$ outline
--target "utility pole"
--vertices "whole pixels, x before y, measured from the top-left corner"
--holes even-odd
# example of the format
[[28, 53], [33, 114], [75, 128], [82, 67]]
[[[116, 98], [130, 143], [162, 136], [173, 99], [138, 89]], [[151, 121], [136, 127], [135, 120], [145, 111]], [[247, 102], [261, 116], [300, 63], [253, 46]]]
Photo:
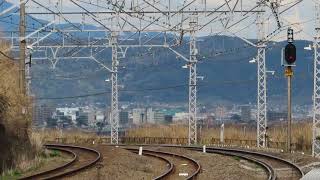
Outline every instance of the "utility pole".
[[285, 48], [285, 58], [286, 64], [282, 64], [284, 67], [285, 65], [285, 76], [286, 76], [288, 80], [287, 94], [287, 104], [288, 102], [287, 109], [287, 119], [287, 152], [291, 153], [292, 135], [291, 131], [292, 125], [292, 109], [291, 94], [292, 80], [293, 72], [292, 67], [295, 66], [294, 64], [296, 60], [296, 48], [294, 44], [293, 43], [293, 29], [289, 28], [288, 31], [288, 43]]
[[198, 19], [197, 14], [192, 14], [190, 20], [189, 24], [190, 26], [190, 49], [189, 70], [189, 114], [188, 112], [189, 120], [189, 124], [188, 143], [189, 145], [193, 145], [197, 143], [197, 119], [196, 115], [197, 103], [197, 56], [196, 58], [198, 51], [196, 45], [196, 35], [195, 35], [198, 22]]
[[[267, 90], [266, 85], [266, 71], [265, 56], [265, 52], [266, 46], [264, 40], [264, 30], [265, 26], [264, 23], [263, 12], [259, 12], [257, 15], [257, 20], [258, 38], [259, 44], [258, 42], [257, 65], [257, 82], [258, 80], [257, 89], [257, 147], [260, 148], [265, 148], [266, 146], [267, 122], [267, 112], [266, 114], [267, 109], [266, 94]], [[264, 9], [264, 4], [260, 4], [260, 10], [263, 11]]]
[[20, 15], [19, 34], [19, 43], [20, 41], [19, 48], [20, 57], [19, 62], [19, 89], [21, 94], [26, 95], [25, 80], [25, 68], [26, 50], [26, 41], [25, 37], [26, 31], [26, 25], [25, 8], [25, 4], [24, 0], [20, 0]]
[[118, 139], [119, 121], [118, 101], [118, 67], [119, 63], [118, 58], [118, 41], [117, 43], [118, 33], [116, 32], [112, 32], [111, 35], [110, 41], [112, 48], [112, 64], [111, 81], [112, 85], [111, 96], [111, 114], [110, 118], [111, 130], [111, 144], [117, 144], [119, 143]]
[[287, 126], [287, 152], [291, 152], [291, 140], [292, 142], [291, 135], [292, 120], [291, 111], [291, 104], [292, 106], [291, 99], [291, 83], [293, 72], [291, 67], [287, 67], [285, 71], [286, 71], [285, 73], [288, 79], [287, 96], [287, 104], [288, 102], [287, 109], [287, 119], [288, 117]]
[[320, 6], [317, 1], [315, 6], [316, 16], [315, 33], [314, 42], [314, 80], [313, 101], [313, 125], [312, 129], [313, 133], [312, 142], [312, 156], [315, 157], [319, 157], [320, 155], [320, 138], [319, 140], [320, 134], [320, 29], [319, 25], [320, 21]]
[[[25, 72], [26, 50], [26, 24], [25, 7], [25, 3], [27, 3], [23, 0], [20, 0], [20, 13], [19, 32], [19, 74], [18, 72], [19, 93], [23, 96], [27, 95], [26, 94], [26, 89], [25, 76], [26, 76]], [[23, 118], [25, 121], [24, 136], [27, 137], [28, 133], [28, 118], [25, 116], [27, 112], [27, 108], [29, 108], [24, 106], [26, 105], [23, 105], [21, 110]]]
[[29, 65], [25, 66], [25, 76], [26, 78], [25, 77], [26, 81], [26, 94], [27, 96], [31, 96], [31, 71], [30, 73], [32, 61], [32, 49], [29, 49], [29, 61], [26, 63], [24, 63]]

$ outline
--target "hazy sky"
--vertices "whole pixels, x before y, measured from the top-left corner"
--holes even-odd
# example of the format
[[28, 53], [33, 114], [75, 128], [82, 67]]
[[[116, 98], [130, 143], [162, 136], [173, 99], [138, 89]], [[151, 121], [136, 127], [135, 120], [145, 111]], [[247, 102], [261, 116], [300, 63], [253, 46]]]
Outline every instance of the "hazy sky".
[[[284, 25], [290, 23], [297, 23], [291, 26], [294, 28], [295, 32], [299, 32], [294, 39], [307, 39], [311, 40], [313, 38], [315, 21], [315, 9], [314, 7], [316, 2], [320, 3], [320, 0], [302, 0], [298, 5], [288, 11], [287, 11], [280, 16], [281, 21]], [[75, 11], [80, 9], [68, 0], [37, 0], [37, 2], [40, 2], [44, 5], [51, 6], [51, 9], [56, 10], [59, 8], [53, 6], [59, 1], [63, 1], [63, 11]], [[204, 2], [206, 2], [207, 9], [212, 9], [219, 6], [225, 2], [224, 0], [196, 0], [198, 1], [189, 8], [193, 9], [195, 8], [200, 9], [204, 9]], [[256, 38], [254, 31], [256, 31], [255, 26], [252, 25], [244, 30], [237, 33], [240, 36], [250, 38]], [[242, 3], [243, 9], [247, 9], [254, 6], [258, 0], [241, 0], [236, 9], [240, 9], [240, 4]], [[199, 33], [199, 35], [206, 35], [211, 33], [212, 31], [216, 32], [222, 29], [215, 28], [219, 25], [217, 24], [212, 24]], [[192, 0], [171, 0], [172, 4], [172, 9], [179, 9], [183, 4], [183, 3], [187, 4]], [[236, 32], [249, 25], [257, 17], [253, 16], [249, 21], [250, 18], [237, 27], [232, 29], [232, 32]], [[271, 15], [270, 21], [266, 22], [266, 34], [272, 31], [276, 28], [275, 24], [275, 20]], [[280, 11], [287, 7], [291, 4], [299, 0], [280, 0], [282, 5]], [[44, 9], [35, 6], [31, 0], [28, 2], [29, 6], [27, 11], [41, 11]], [[77, 2], [84, 1], [89, 3], [92, 2], [99, 2], [99, 4], [106, 6], [106, 0], [74, 0]], [[81, 22], [81, 17], [77, 16], [68, 16], [67, 18], [74, 22]], [[131, 6], [131, 4], [135, 5], [138, 1], [143, 3], [143, 0], [126, 0], [127, 7]], [[156, 0], [161, 2], [157, 5], [159, 9], [163, 9], [165, 6], [163, 5], [170, 0]], [[286, 36], [286, 32], [284, 31], [273, 40], [278, 40], [282, 39]], [[91, 10], [98, 10], [100, 9], [89, 5], [85, 7]], [[20, 0], [7, 0], [12, 3], [16, 3]], [[236, 1], [232, 0], [230, 4], [231, 8]], [[157, 4], [153, 2], [156, 1], [155, 0], [147, 0], [152, 4]], [[91, 21], [86, 18], [86, 21], [90, 23], [94, 23], [94, 21]], [[233, 16], [233, 20], [237, 20], [237, 15]], [[270, 9], [267, 9], [270, 16], [271, 14]], [[47, 17], [38, 17], [40, 18], [47, 19]], [[224, 10], [228, 9], [226, 5]]]

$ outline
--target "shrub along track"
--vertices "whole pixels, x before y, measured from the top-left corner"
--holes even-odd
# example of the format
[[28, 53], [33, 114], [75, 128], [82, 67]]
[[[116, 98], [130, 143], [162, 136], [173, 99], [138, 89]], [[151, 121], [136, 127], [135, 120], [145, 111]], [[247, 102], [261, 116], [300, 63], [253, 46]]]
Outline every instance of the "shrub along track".
[[73, 175], [77, 173], [93, 166], [98, 162], [101, 158], [100, 152], [96, 151], [96, 150], [85, 147], [68, 145], [50, 144], [46, 144], [45, 146], [47, 149], [60, 151], [63, 152], [70, 154], [73, 158], [70, 162], [66, 163], [63, 165], [47, 171], [45, 171], [25, 177], [19, 178], [22, 180], [33, 179], [31, 180], [38, 179], [56, 179], [64, 177]]
[[[169, 152], [150, 150], [144, 149], [142, 153], [142, 155], [153, 157], [160, 159], [168, 164], [168, 169], [163, 173], [157, 177], [153, 178], [156, 179], [195, 179], [196, 177], [200, 172], [201, 167], [199, 163], [195, 160], [189, 157]], [[127, 150], [137, 153], [139, 149], [128, 148], [124, 148]]]

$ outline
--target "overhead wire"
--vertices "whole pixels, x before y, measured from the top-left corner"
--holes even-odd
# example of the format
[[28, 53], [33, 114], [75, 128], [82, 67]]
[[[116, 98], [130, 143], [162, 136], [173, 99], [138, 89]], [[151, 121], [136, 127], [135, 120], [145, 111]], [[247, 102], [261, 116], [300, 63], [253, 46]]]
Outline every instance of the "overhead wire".
[[[77, 47], [75, 47], [71, 49], [66, 52], [63, 52], [65, 53], [61, 56], [65, 56], [75, 51], [79, 50], [79, 48]], [[1, 54], [14, 61], [18, 59], [16, 59], [7, 55], [2, 51], [0, 49], [0, 54]], [[37, 19], [29, 15], [26, 16], [28, 16], [32, 19], [34, 20], [43, 26], [44, 26], [43, 22], [41, 22]], [[59, 42], [57, 40], [58, 37], [54, 39], [50, 38], [52, 37], [48, 37], [46, 38], [52, 41], [50, 42], [56, 42], [54, 43], [59, 44]], [[16, 25], [18, 26], [19, 24], [11, 22], [5, 21], [0, 19], [1, 22], [4, 22], [10, 24]], [[26, 28], [37, 30], [36, 28], [25, 25]], [[58, 31], [58, 33], [61, 33], [59, 34], [64, 35], [60, 32], [62, 31]], [[39, 32], [42, 33], [44, 32]], [[71, 36], [73, 37], [72, 34]]]
[[[127, 89], [120, 89], [117, 91], [122, 92], [137, 92], [156, 91], [160, 91], [164, 90], [180, 88], [190, 86], [187, 84], [177, 84], [179, 85], [175, 85], [163, 87], [154, 88], [136, 89], [131, 89], [133, 90]], [[54, 97], [46, 97], [34, 98], [37, 100], [50, 100], [69, 99], [82, 98], [94, 96], [98, 96], [108, 94], [112, 92], [110, 91], [105, 91], [103, 92], [93, 93], [75, 96]], [[244, 84], [248, 83], [255, 82], [255, 80], [242, 80], [238, 81], [225, 81], [213, 82], [209, 82], [197, 85], [200, 87], [203, 86], [207, 86], [215, 84], [215, 85], [218, 84], [232, 85], [237, 84]]]

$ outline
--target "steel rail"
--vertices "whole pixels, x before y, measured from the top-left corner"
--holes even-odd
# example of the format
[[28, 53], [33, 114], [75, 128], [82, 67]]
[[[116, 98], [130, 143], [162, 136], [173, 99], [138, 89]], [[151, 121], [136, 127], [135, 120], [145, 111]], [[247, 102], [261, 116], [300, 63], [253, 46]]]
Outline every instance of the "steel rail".
[[[174, 153], [161, 151], [148, 150], [144, 149], [143, 152], [159, 154], [163, 154], [164, 155], [177, 157], [182, 159], [186, 159], [187, 161], [191, 162], [196, 169], [192, 174], [185, 178], [188, 180], [194, 179], [200, 172], [201, 168], [201, 166], [198, 161], [197, 161], [192, 158], [182, 155]], [[129, 150], [131, 149], [129, 148], [123, 148]], [[169, 175], [168, 173], [166, 176]]]
[[[219, 151], [211, 150], [209, 149], [205, 151], [209, 153], [215, 153], [228, 156], [235, 156], [240, 158], [243, 159], [247, 160], [260, 166], [265, 169], [266, 172], [268, 176], [268, 180], [276, 180], [276, 175], [273, 167], [267, 163], [264, 162], [256, 158], [251, 157], [244, 155], [242, 155], [238, 153], [234, 153], [221, 150]], [[161, 145], [158, 147], [173, 147], [182, 148], [199, 151], [202, 151], [202, 148], [200, 147], [179, 146], [166, 145], [162, 146], [161, 146]], [[148, 145], [141, 145], [144, 146], [150, 146]]]
[[[95, 165], [101, 158], [101, 153], [96, 150], [90, 148], [79, 146], [68, 145], [56, 144], [45, 144], [44, 147], [48, 148], [46, 149], [50, 149], [63, 150], [61, 151], [72, 153], [77, 158], [73, 158], [73, 160], [59, 167], [46, 171], [26, 177], [20, 178], [24, 180], [31, 179], [36, 179], [41, 176], [45, 177], [40, 179], [46, 179], [46, 180], [50, 179], [54, 179], [61, 178], [66, 176], [73, 175], [83, 170], [91, 167]], [[70, 167], [75, 164], [76, 160], [80, 158], [79, 157], [76, 153], [68, 149], [74, 149], [83, 150], [97, 155], [97, 157], [93, 160], [92, 161], [74, 169], [68, 170]], [[68, 171], [60, 173], [58, 172], [66, 169]]]
[[[168, 165], [169, 163], [169, 168], [164, 172], [160, 175], [152, 179], [155, 180], [159, 180], [164, 178], [170, 174], [170, 172], [171, 174], [174, 168], [174, 164], [172, 162], [165, 158], [157, 155], [156, 154], [148, 153], [147, 153], [143, 151], [142, 154], [143, 155], [152, 157], [157, 158], [167, 163]], [[126, 148], [126, 150], [133, 151], [131, 152], [138, 153], [138, 149], [132, 149]]]
[[299, 174], [300, 177], [303, 177], [304, 175], [304, 174], [301, 168], [297, 165], [289, 161], [279, 157], [272, 155], [264, 153], [251, 151], [236, 149], [222, 148], [212, 147], [208, 147], [209, 150], [222, 150], [231, 152], [235, 152], [248, 154], [257, 156], [264, 157], [269, 159], [273, 159], [274, 160], [279, 161], [291, 167], [296, 170]]
[[71, 154], [73, 156], [72, 160], [66, 163], [61, 166], [57, 167], [53, 169], [47, 170], [49, 171], [44, 171], [39, 173], [24, 177], [18, 179], [23, 180], [25, 180], [34, 179], [49, 173], [53, 173], [57, 171], [59, 171], [72, 165], [73, 164], [74, 164], [78, 157], [77, 154], [70, 150], [56, 147], [49, 147], [51, 148], [46, 148], [52, 150], [56, 150], [67, 153], [67, 154]]
[[[255, 158], [240, 154], [241, 153], [234, 153], [225, 151], [221, 151], [209, 150], [209, 149], [205, 151], [208, 153], [214, 153], [223, 155], [228, 156], [232, 156], [239, 157], [239, 158], [247, 160], [260, 166], [265, 169], [268, 175], [268, 180], [276, 180], [277, 177], [276, 176], [274, 168], [269, 164], [262, 161], [256, 158]], [[200, 150], [202, 149], [198, 150], [196, 151], [202, 151]]]
[[[251, 151], [246, 150], [234, 149], [229, 148], [211, 147], [207, 147], [206, 149], [210, 151], [227, 151], [233, 153], [240, 153], [249, 155], [254, 156], [258, 156], [277, 161], [281, 162], [289, 166], [298, 172], [300, 177], [302, 178], [304, 175], [304, 174], [301, 168], [297, 165], [289, 161], [279, 157], [272, 155], [264, 153]], [[179, 147], [188, 149], [193, 150], [202, 151], [202, 149], [201, 147], [191, 146], [181, 146], [170, 145], [160, 146], [162, 147]]]
[[[242, 157], [248, 160], [250, 160], [247, 158], [250, 158], [257, 162], [257, 164], [259, 160], [259, 164], [265, 168], [269, 173], [269, 178], [272, 177], [273, 179], [272, 171], [275, 172], [271, 165], [262, 161], [257, 158], [253, 157], [248, 157], [250, 156], [248, 155], [254, 156], [258, 156], [262, 157], [283, 163], [290, 167], [299, 173], [299, 176], [303, 178], [304, 174], [301, 168], [297, 165], [289, 161], [279, 157], [272, 155], [264, 153], [237, 149], [228, 148], [214, 147], [207, 147], [206, 150], [208, 152], [214, 152], [218, 153], [227, 152], [231, 155], [232, 153], [237, 156], [244, 156]], [[191, 150], [202, 151], [202, 147], [196, 146], [191, 146], [171, 145], [149, 145], [143, 144], [145, 145], [136, 145], [139, 146], [148, 146], [153, 147], [151, 146], [164, 147], [168, 147], [183, 148]], [[240, 155], [240, 154], [244, 154], [245, 155]], [[264, 166], [268, 166], [268, 168], [266, 167]], [[273, 176], [276, 177], [276, 175]], [[270, 175], [271, 172], [271, 177]]]

